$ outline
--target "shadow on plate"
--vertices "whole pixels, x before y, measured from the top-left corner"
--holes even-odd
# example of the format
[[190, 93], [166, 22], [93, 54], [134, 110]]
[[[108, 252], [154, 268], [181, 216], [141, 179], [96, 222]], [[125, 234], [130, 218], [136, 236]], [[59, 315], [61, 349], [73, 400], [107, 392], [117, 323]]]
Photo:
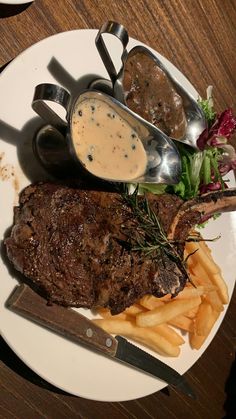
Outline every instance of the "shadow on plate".
[[[23, 172], [30, 182], [34, 182], [47, 180], [51, 180], [56, 176], [49, 176], [48, 171], [44, 169], [35, 155], [32, 145], [33, 139], [38, 131], [46, 123], [40, 117], [35, 114], [35, 117], [26, 122], [26, 123], [20, 131], [4, 121], [0, 120], [0, 125], [1, 139], [8, 143], [16, 146], [17, 150], [17, 156], [19, 164]], [[60, 63], [59, 63], [54, 56], [50, 61], [47, 67], [55, 80], [55, 82], [67, 89], [71, 96], [71, 102], [84, 90], [88, 88], [91, 82], [100, 76], [93, 74], [86, 74], [78, 79], [74, 79]], [[0, 70], [3, 70], [7, 65], [6, 63]], [[45, 79], [45, 84], [49, 81]], [[30, 108], [31, 103], [27, 104]], [[33, 90], [32, 92], [32, 100], [33, 98]]]
[[5, 4], [7, 5], [0, 4], [0, 19], [12, 16], [19, 14], [28, 8], [32, 3], [32, 2], [30, 3], [23, 4], [17, 5], [11, 5]]
[[[6, 63], [0, 67], [0, 73], [3, 71], [12, 60], [10, 60], [10, 61]], [[0, 5], [0, 7], [1, 7], [1, 6]]]
[[55, 387], [44, 380], [24, 364], [15, 354], [0, 336], [0, 345], [1, 349], [0, 354], [0, 359], [6, 366], [25, 379], [36, 385], [40, 386], [40, 387], [55, 393], [60, 394], [68, 395], [69, 394]]
[[[0, 361], [2, 362], [9, 368], [24, 379], [40, 387], [56, 394], [69, 396], [70, 394], [59, 389], [46, 381], [39, 376], [23, 363], [5, 342], [1, 336], [0, 338], [0, 345], [1, 349], [0, 356]], [[170, 396], [169, 390], [167, 387], [160, 391], [167, 396]]]
[[29, 179], [30, 182], [35, 182], [37, 181], [50, 179], [49, 175], [46, 172], [39, 163], [34, 155], [32, 147], [32, 139], [36, 132], [42, 125], [42, 121], [40, 117], [35, 117], [30, 120], [25, 124], [21, 130], [16, 129], [4, 121], [0, 120], [0, 124], [1, 140], [12, 145], [16, 146], [17, 152], [17, 156], [20, 167], [25, 176]]
[[[52, 58], [47, 66], [48, 70], [55, 80], [54, 84], [58, 83], [61, 86], [68, 90], [71, 96], [73, 102], [83, 90], [88, 89], [92, 81], [96, 79], [101, 78], [101, 76], [94, 73], [87, 74], [77, 79], [74, 78], [61, 64], [54, 56]], [[79, 69], [79, 58], [78, 60], [78, 71]], [[47, 83], [47, 80], [44, 81]]]
[[[29, 120], [23, 127], [21, 131], [0, 120], [0, 126], [1, 140], [16, 147], [17, 159], [21, 170], [29, 181], [29, 183], [34, 183], [42, 181], [58, 181], [87, 189], [97, 189], [109, 191], [117, 190], [117, 184], [112, 183], [95, 177], [88, 172], [79, 167], [74, 163], [71, 157], [71, 161], [65, 159], [65, 154], [58, 162], [58, 164], [50, 165], [42, 164], [37, 157], [33, 150], [33, 140], [40, 128], [44, 126], [44, 123], [40, 117], [36, 117]], [[52, 154], [54, 145], [57, 143], [58, 148], [58, 136], [53, 137], [53, 135], [46, 132], [45, 136], [45, 140], [47, 144], [47, 152]], [[58, 153], [54, 153], [59, 156], [60, 150], [57, 148]], [[6, 157], [5, 165], [8, 162]]]

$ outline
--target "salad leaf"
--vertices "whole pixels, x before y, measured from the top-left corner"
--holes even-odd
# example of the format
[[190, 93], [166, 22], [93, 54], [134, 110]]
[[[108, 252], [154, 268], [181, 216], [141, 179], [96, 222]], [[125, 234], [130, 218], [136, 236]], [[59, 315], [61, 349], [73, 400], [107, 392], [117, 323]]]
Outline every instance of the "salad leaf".
[[156, 194], [162, 194], [164, 193], [166, 189], [166, 185], [164, 184], [139, 184], [139, 187], [138, 192], [142, 194], [146, 192], [150, 192]]
[[[202, 185], [211, 185], [212, 181], [217, 182], [221, 185], [221, 175], [218, 169], [218, 160], [221, 156], [221, 152], [212, 148], [202, 151], [196, 151], [186, 146], [186, 145], [181, 144], [178, 146], [182, 161], [182, 173], [180, 182], [176, 185], [172, 185], [167, 188], [168, 193], [174, 193], [180, 197], [185, 200], [190, 199], [194, 197], [203, 192]], [[207, 192], [208, 188], [204, 191]]]
[[207, 91], [207, 99], [199, 99], [198, 102], [203, 111], [209, 127], [210, 126], [211, 126], [213, 122], [214, 122], [216, 117], [216, 113], [214, 109], [213, 99], [212, 96], [212, 86], [208, 86]]
[[229, 143], [232, 136], [236, 130], [236, 119], [231, 108], [227, 109], [218, 116], [214, 110], [212, 95], [212, 86], [207, 89], [207, 100], [199, 100], [199, 104], [203, 109], [208, 125], [207, 127], [199, 137], [197, 143], [199, 151], [189, 150], [185, 145], [178, 146], [182, 160], [182, 173], [181, 180], [178, 185], [171, 186], [168, 191], [176, 194], [185, 199], [190, 199], [199, 194], [205, 193], [209, 191], [218, 190], [224, 190], [227, 186], [226, 181], [222, 178], [231, 170], [236, 170], [236, 152], [234, 147]]
[[[209, 218], [205, 220], [207, 221], [203, 221], [201, 224], [199, 224], [196, 226], [200, 229], [205, 228], [208, 223], [209, 219]], [[214, 220], [215, 220], [221, 216], [221, 213], [215, 213], [217, 214], [213, 214], [210, 218]]]
[[231, 108], [227, 109], [218, 115], [214, 109], [212, 94], [212, 86], [207, 87], [207, 99], [200, 99], [198, 102], [204, 112], [207, 122], [207, 127], [199, 137], [197, 143], [199, 150], [195, 150], [185, 144], [176, 142], [178, 148], [180, 153], [182, 164], [182, 175], [179, 183], [175, 185], [156, 185], [158, 184], [147, 185], [143, 184], [139, 185], [139, 191], [143, 192], [148, 191], [157, 194], [166, 192], [175, 194], [186, 200], [193, 198], [200, 194], [215, 190], [224, 190], [227, 186], [227, 181], [222, 178], [231, 170], [236, 170], [236, 153], [235, 149], [230, 142], [232, 136], [236, 131], [236, 119]]
[[218, 115], [215, 121], [210, 128], [210, 130], [208, 126], [199, 137], [197, 144], [200, 150], [203, 150], [207, 146], [217, 147], [221, 147], [227, 144], [227, 140], [230, 139], [236, 128], [236, 117], [234, 117], [233, 112], [231, 108], [230, 108], [225, 110], [225, 111]]

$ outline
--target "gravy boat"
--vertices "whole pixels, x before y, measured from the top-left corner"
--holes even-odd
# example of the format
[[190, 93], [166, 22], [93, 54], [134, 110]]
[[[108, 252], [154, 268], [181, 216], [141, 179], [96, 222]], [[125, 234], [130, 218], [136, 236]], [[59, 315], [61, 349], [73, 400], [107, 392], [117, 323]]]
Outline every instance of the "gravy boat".
[[[131, 179], [133, 183], [152, 183], [175, 184], [179, 182], [181, 174], [181, 159], [177, 148], [173, 141], [160, 130], [129, 109], [123, 104], [116, 99], [102, 92], [94, 90], [84, 90], [71, 104], [71, 99], [70, 95], [63, 87], [52, 84], [41, 84], [36, 86], [33, 100], [32, 107], [37, 114], [41, 116], [48, 125], [42, 128], [43, 136], [36, 135], [33, 146], [34, 151], [43, 166], [50, 170], [50, 167], [59, 167], [62, 162], [62, 166], [66, 155], [68, 164], [68, 154], [71, 158], [71, 161], [76, 162], [78, 167], [78, 173], [80, 168], [92, 173], [84, 162], [80, 160], [76, 151], [72, 133], [72, 120], [75, 109], [75, 107], [87, 100], [94, 100], [102, 102], [106, 104], [136, 132], [142, 144], [143, 149], [146, 154], [146, 168], [144, 173], [137, 178]], [[63, 106], [66, 110], [66, 120], [64, 120], [44, 101], [50, 101], [55, 102]], [[45, 135], [45, 130], [53, 128], [53, 133], [55, 149], [49, 149], [48, 139], [51, 135]], [[121, 172], [120, 177], [114, 180], [106, 177], [98, 176], [98, 177], [109, 181], [124, 182], [131, 182], [123, 177]], [[62, 141], [63, 136], [63, 147], [57, 147]]]
[[[164, 73], [170, 81], [176, 92], [181, 96], [187, 123], [186, 131], [183, 137], [178, 139], [172, 138], [175, 141], [179, 141], [197, 149], [197, 140], [199, 136], [207, 126], [207, 123], [203, 111], [197, 102], [179, 82], [173, 77], [171, 73], [161, 61], [147, 48], [141, 45], [133, 48], [128, 52], [126, 48], [129, 40], [128, 34], [125, 27], [115, 22], [107, 22], [102, 26], [97, 35], [96, 40], [96, 45], [105, 67], [110, 77], [110, 80], [102, 79], [97, 79], [92, 82], [90, 86], [99, 90], [109, 93], [126, 106], [125, 94], [123, 84], [124, 73], [126, 62], [128, 58], [140, 52], [151, 58], [154, 62]], [[123, 48], [123, 52], [121, 56], [121, 68], [117, 71], [105, 43], [103, 36], [105, 33], [114, 35], [116, 37], [121, 41]]]

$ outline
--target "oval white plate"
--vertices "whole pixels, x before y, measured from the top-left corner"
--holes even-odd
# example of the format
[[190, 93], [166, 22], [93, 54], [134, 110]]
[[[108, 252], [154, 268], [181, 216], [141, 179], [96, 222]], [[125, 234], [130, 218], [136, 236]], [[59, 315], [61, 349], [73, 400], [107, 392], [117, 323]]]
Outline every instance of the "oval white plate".
[[[99, 401], [122, 401], [134, 399], [148, 395], [162, 389], [166, 384], [161, 381], [78, 346], [22, 318], [6, 309], [4, 303], [17, 283], [13, 273], [9, 272], [3, 260], [0, 265], [0, 328], [2, 336], [19, 357], [33, 370], [50, 383], [72, 394]], [[84, 75], [94, 73], [107, 78], [104, 67], [95, 47], [96, 30], [77, 30], [55, 35], [32, 46], [15, 59], [0, 76], [0, 89], [1, 93], [0, 108], [0, 153], [5, 152], [3, 162], [13, 164], [16, 168], [20, 189], [27, 185], [29, 181], [20, 166], [23, 151], [27, 154], [26, 140], [32, 139], [33, 131], [25, 126], [35, 115], [31, 108], [31, 103], [35, 85], [46, 82], [62, 83], [62, 73], [66, 74], [64, 87], [71, 88], [75, 91], [78, 87], [77, 80]], [[236, 213], [229, 213], [210, 223], [205, 232], [205, 236], [212, 237], [222, 234], [222, 238], [211, 246], [216, 260], [222, 268], [231, 297], [235, 280], [236, 262], [233, 251], [236, 247]], [[224, 316], [224, 311], [208, 339], [200, 351], [192, 351], [187, 341], [181, 350], [181, 355], [177, 360], [159, 357], [181, 373], [188, 370], [197, 360], [205, 350], [213, 338]], [[0, 181], [1, 216], [0, 221], [0, 237], [2, 238], [6, 230], [12, 222], [15, 193], [11, 181]], [[197, 93], [185, 77], [167, 60], [157, 54], [164, 62], [176, 78], [197, 98]], [[52, 57], [64, 68], [63, 72], [57, 71], [57, 81], [49, 70], [53, 68]], [[37, 166], [30, 156], [24, 169], [25, 173], [33, 162], [36, 172]], [[116, 43], [112, 47], [115, 54], [120, 57], [120, 46]], [[137, 41], [130, 39], [129, 48], [139, 44]], [[90, 310], [81, 310], [86, 316], [91, 317]]]

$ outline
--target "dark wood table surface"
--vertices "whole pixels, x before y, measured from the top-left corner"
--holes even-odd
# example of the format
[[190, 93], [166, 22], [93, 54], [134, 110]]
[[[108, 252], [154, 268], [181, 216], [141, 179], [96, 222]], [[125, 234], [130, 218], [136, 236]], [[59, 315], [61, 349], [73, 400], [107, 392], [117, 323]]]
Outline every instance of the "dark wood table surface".
[[[120, 0], [116, 2], [108, 0], [37, 0], [33, 3], [15, 6], [0, 5], [0, 68], [4, 66], [29, 46], [42, 39], [59, 32], [81, 28], [98, 28], [107, 20], [114, 20], [123, 24], [129, 31], [129, 35], [149, 45], [172, 61], [189, 79], [202, 96], [210, 83], [214, 86], [215, 104], [218, 112], [226, 107], [236, 107], [236, 27], [236, 0]], [[110, 403], [94, 402], [66, 394], [51, 386], [29, 370], [0, 338], [0, 418], [8, 419], [15, 418], [29, 419], [46, 418], [87, 418], [91, 419], [118, 418], [166, 418], [196, 418], [203, 419], [236, 418], [236, 362], [235, 358], [236, 340], [236, 293], [235, 291], [229, 307], [220, 329], [210, 345], [198, 362], [185, 374], [197, 395], [197, 401], [192, 400], [169, 388], [169, 394], [163, 391], [138, 400], [120, 403]]]

